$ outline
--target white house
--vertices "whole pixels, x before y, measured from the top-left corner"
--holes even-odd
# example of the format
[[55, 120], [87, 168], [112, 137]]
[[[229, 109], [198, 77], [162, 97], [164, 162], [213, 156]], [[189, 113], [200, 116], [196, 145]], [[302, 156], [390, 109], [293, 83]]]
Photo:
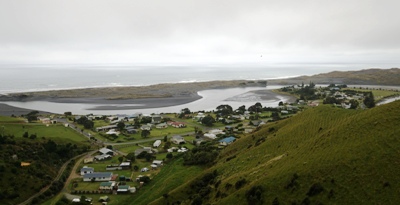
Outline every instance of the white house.
[[161, 140], [157, 140], [153, 143], [153, 147], [158, 148], [161, 144], [162, 143]]
[[161, 160], [154, 160], [152, 163], [152, 164], [157, 166], [158, 167], [163, 165], [163, 161]]
[[93, 173], [94, 172], [94, 168], [85, 166], [84, 167], [80, 169], [80, 175], [82, 175], [82, 176], [89, 173]]
[[114, 155], [114, 151], [110, 149], [106, 148], [103, 148], [98, 151], [102, 154]]
[[89, 173], [84, 175], [83, 177], [83, 181], [110, 181], [112, 177], [112, 172], [96, 172], [92, 173]]

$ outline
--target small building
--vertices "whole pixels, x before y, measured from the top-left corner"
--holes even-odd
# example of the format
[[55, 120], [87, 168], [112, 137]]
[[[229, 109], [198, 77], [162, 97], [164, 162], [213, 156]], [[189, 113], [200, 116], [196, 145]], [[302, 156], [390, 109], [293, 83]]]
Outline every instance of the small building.
[[145, 167], [141, 169], [141, 172], [146, 172], [150, 170], [146, 167]]
[[106, 168], [107, 171], [109, 171], [122, 170], [122, 166], [121, 168], [119, 164], [110, 164], [112, 165], [107, 165]]
[[151, 116], [152, 118], [152, 124], [156, 124], [161, 123], [162, 117], [159, 115], [153, 115]]
[[110, 181], [112, 176], [112, 172], [96, 172], [92, 173], [89, 173], [84, 175], [83, 177], [83, 181]]
[[157, 140], [153, 143], [153, 147], [158, 148], [161, 144], [162, 143], [161, 140]]
[[92, 163], [94, 161], [94, 157], [87, 157], [86, 159], [85, 157], [83, 161], [86, 165], [88, 163]]
[[128, 132], [126, 133], [132, 134], [136, 134], [137, 132], [137, 130], [133, 128], [130, 128], [126, 130]]
[[158, 129], [164, 129], [168, 128], [168, 127], [167, 123], [159, 123], [161, 124], [157, 124], [156, 127]]
[[137, 156], [141, 153], [144, 152], [148, 152], [146, 153], [152, 154], [153, 152], [151, 148], [149, 147], [143, 147], [145, 148], [136, 149], [135, 152], [135, 156]]
[[281, 110], [281, 114], [288, 114], [290, 113], [286, 110]]
[[99, 188], [99, 190], [112, 190], [115, 185], [115, 182], [101, 182]]
[[118, 185], [117, 193], [128, 193], [130, 188], [130, 186], [128, 185], [120, 185], [119, 187]]
[[103, 148], [98, 151], [102, 154], [107, 154], [113, 156], [115, 154], [113, 150], [107, 148]]
[[126, 170], [131, 169], [131, 162], [122, 162], [119, 166], [124, 170]]
[[82, 176], [89, 173], [93, 173], [94, 172], [94, 168], [85, 166], [84, 167], [80, 169], [80, 175]]
[[112, 156], [107, 154], [104, 154], [100, 155], [96, 155], [94, 158], [95, 160], [100, 161], [108, 159], [111, 159], [112, 157]]
[[163, 161], [161, 160], [154, 160], [152, 163], [152, 164], [157, 166], [158, 167], [162, 166], [163, 165]]
[[182, 122], [175, 122], [169, 121], [171, 122], [167, 123], [173, 127], [178, 128], [182, 128], [186, 127], [186, 124]]
[[97, 132], [103, 131], [107, 131], [111, 129], [114, 129], [118, 128], [117, 125], [110, 125], [106, 126], [98, 127], [96, 129]]
[[174, 135], [176, 136], [172, 136], [171, 141], [172, 143], [177, 144], [184, 144], [186, 143], [183, 137], [179, 135]]
[[151, 125], [142, 125], [140, 129], [142, 130], [146, 130], [150, 131], [152, 129]]
[[228, 137], [223, 139], [219, 141], [219, 145], [224, 146], [226, 146], [230, 144], [236, 140], [236, 138], [231, 136], [232, 137]]

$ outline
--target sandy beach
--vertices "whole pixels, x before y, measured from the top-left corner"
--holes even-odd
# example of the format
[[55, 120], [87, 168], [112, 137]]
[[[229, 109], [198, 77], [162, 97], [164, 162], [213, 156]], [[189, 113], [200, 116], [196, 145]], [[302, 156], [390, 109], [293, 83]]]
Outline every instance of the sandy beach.
[[61, 103], [69, 103], [92, 104], [99, 105], [87, 110], [121, 110], [168, 107], [190, 103], [203, 98], [197, 93], [202, 90], [217, 89], [256, 87], [265, 88], [267, 82], [263, 81], [250, 81], [237, 80], [233, 81], [218, 81], [204, 82], [186, 83], [164, 84], [136, 87], [118, 87], [96, 88], [65, 90], [55, 90], [38, 92], [16, 93], [0, 96], [0, 111], [0, 115], [20, 115], [30, 113], [31, 109], [25, 109], [7, 105], [1, 102], [31, 102], [35, 101]]

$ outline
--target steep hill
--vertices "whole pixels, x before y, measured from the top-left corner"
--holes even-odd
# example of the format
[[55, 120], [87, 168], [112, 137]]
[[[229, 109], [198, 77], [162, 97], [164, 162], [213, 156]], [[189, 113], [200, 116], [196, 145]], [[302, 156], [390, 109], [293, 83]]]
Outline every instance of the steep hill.
[[[165, 193], [163, 197], [152, 195], [147, 196], [156, 199], [151, 204], [282, 204], [399, 204], [400, 176], [398, 172], [400, 168], [399, 151], [400, 143], [400, 100], [392, 103], [367, 110], [348, 110], [325, 106], [311, 108], [291, 118], [264, 126], [259, 131], [243, 137], [224, 149], [221, 153], [217, 163], [189, 181], [176, 188]], [[153, 187], [162, 186], [162, 181], [153, 181]]]
[[294, 78], [278, 80], [272, 80], [268, 81], [268, 84], [296, 84], [312, 82], [319, 84], [329, 84], [333, 83], [338, 84], [348, 84], [371, 85], [400, 85], [400, 68], [392, 68], [390, 69], [367, 69], [356, 71], [335, 71], [327, 73], [319, 74], [311, 76], [302, 76]]

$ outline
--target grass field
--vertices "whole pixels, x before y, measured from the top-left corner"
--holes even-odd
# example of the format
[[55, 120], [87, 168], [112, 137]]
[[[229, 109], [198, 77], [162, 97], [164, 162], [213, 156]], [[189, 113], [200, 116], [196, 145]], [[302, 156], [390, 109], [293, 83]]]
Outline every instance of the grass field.
[[342, 90], [353, 90], [363, 92], [372, 92], [374, 96], [376, 102], [386, 97], [396, 95], [400, 95], [400, 92], [392, 91], [388, 90], [384, 90], [368, 89], [350, 88], [346, 88]]
[[[52, 124], [47, 126], [41, 123], [26, 123], [18, 119], [6, 117], [0, 117], [0, 132], [4, 132], [6, 134], [14, 135], [16, 139], [24, 139], [23, 134], [27, 131], [29, 135], [36, 134], [38, 140], [43, 138], [47, 139], [51, 139], [57, 142], [75, 142], [80, 143], [88, 141], [81, 135], [70, 128], [68, 128], [60, 124]], [[30, 140], [29, 138], [26, 140]]]

